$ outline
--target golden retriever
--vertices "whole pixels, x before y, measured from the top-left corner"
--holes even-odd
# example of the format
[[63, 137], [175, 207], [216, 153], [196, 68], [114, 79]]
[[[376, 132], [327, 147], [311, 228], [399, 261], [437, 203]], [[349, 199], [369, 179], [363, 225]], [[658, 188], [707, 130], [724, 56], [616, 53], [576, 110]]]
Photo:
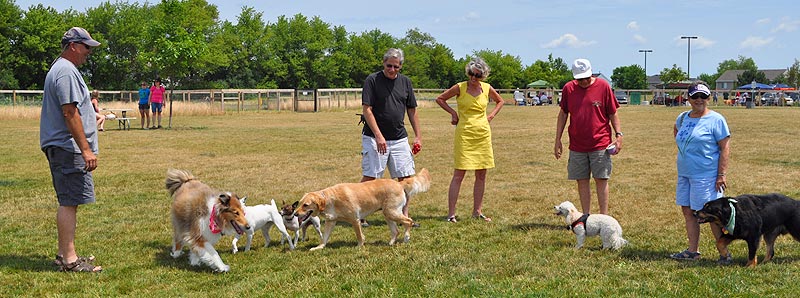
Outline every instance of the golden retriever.
[[324, 248], [337, 221], [346, 221], [353, 226], [360, 248], [364, 243], [364, 237], [359, 220], [378, 210], [382, 210], [390, 230], [390, 236], [389, 245], [394, 245], [398, 234], [397, 222], [405, 227], [404, 242], [409, 241], [413, 220], [402, 213], [402, 209], [410, 197], [418, 193], [425, 192], [430, 188], [430, 175], [426, 169], [422, 169], [416, 176], [407, 178], [400, 182], [390, 179], [380, 179], [359, 183], [346, 183], [338, 184], [322, 190], [305, 194], [301, 200], [299, 206], [294, 213], [298, 215], [319, 216], [325, 218], [324, 230], [321, 244], [311, 249], [312, 251]]
[[223, 263], [214, 246], [220, 239], [222, 235], [235, 233], [242, 234], [245, 229], [249, 229], [249, 225], [245, 217], [245, 213], [238, 197], [233, 193], [215, 191], [185, 170], [168, 169], [166, 180], [166, 187], [173, 199], [171, 207], [171, 220], [173, 228], [172, 257], [177, 258], [183, 254], [182, 248], [184, 244], [190, 247], [189, 261], [191, 265], [196, 266], [202, 262], [209, 266], [217, 272], [226, 272], [230, 270], [229, 266]]

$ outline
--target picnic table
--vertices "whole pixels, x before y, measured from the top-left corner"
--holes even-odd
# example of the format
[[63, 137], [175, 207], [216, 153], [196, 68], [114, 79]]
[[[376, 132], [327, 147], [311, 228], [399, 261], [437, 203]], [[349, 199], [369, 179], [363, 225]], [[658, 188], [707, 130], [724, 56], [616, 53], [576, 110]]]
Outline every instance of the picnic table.
[[109, 120], [117, 120], [118, 122], [118, 128], [121, 130], [129, 130], [130, 128], [130, 120], [134, 120], [138, 118], [132, 117], [128, 117], [126, 112], [133, 111], [133, 109], [122, 108], [120, 109], [112, 109], [104, 108], [101, 110], [114, 113], [116, 116], [116, 112], [117, 112], [121, 114], [115, 118]]

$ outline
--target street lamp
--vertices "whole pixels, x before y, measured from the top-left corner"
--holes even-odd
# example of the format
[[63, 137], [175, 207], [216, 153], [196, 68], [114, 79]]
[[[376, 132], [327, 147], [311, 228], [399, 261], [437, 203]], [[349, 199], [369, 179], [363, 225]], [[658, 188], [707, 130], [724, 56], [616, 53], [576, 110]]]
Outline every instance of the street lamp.
[[647, 66], [647, 53], [650, 53], [654, 51], [651, 49], [641, 49], [637, 51], [644, 54], [644, 68], [646, 81], [647, 83], [647, 74], [646, 70]]
[[696, 39], [699, 37], [695, 36], [681, 36], [681, 39], [687, 39], [688, 43], [687, 52], [687, 79], [691, 80], [690, 69], [690, 49], [691, 41], [692, 39]]

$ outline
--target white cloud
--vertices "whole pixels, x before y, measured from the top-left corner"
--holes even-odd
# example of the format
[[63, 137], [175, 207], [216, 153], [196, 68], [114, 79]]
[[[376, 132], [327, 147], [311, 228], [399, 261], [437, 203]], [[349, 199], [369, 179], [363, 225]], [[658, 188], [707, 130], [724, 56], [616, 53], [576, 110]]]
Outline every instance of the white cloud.
[[757, 22], [755, 23], [760, 25], [769, 23], [772, 20], [769, 18], [762, 18], [764, 19], [760, 19], [756, 21]]
[[782, 19], [784, 20], [781, 20], [777, 27], [776, 27], [771, 31], [774, 33], [783, 31], [784, 32], [792, 32], [797, 30], [800, 25], [800, 21], [794, 20]]
[[540, 46], [543, 48], [558, 48], [562, 47], [579, 48], [584, 47], [595, 44], [597, 41], [582, 41], [578, 39], [578, 37], [570, 33], [566, 33], [560, 37], [545, 44]]
[[647, 41], [647, 39], [642, 36], [638, 34], [634, 34], [633, 37], [634, 40], [641, 44], [645, 44]]
[[772, 37], [767, 38], [752, 36], [748, 36], [745, 40], [740, 43], [740, 48], [747, 49], [757, 49], [768, 45], [773, 42], [774, 38]]
[[637, 31], [639, 30], [639, 26], [637, 22], [636, 21], [632, 21], [627, 25], [627, 29], [635, 31]]
[[693, 41], [693, 46], [696, 45], [698, 49], [702, 49], [709, 48], [715, 44], [716, 42], [704, 37], [701, 36], [697, 39]]
[[464, 15], [464, 20], [470, 21], [471, 20], [476, 20], [480, 18], [480, 15], [476, 12], [469, 12], [465, 17]]

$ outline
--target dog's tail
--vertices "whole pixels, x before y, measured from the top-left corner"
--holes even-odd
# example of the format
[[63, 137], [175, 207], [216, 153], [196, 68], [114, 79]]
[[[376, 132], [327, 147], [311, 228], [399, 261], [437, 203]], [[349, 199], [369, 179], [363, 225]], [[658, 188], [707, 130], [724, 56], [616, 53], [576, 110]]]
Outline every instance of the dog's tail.
[[614, 239], [612, 241], [612, 249], [617, 250], [621, 249], [624, 246], [628, 244], [628, 241], [620, 236], [618, 237], [614, 237]]
[[168, 169], [167, 171], [165, 184], [168, 191], [171, 196], [180, 188], [180, 186], [189, 181], [196, 178], [190, 173], [188, 171], [175, 169]]
[[405, 179], [400, 183], [402, 184], [407, 197], [411, 197], [419, 193], [428, 191], [431, 182], [431, 178], [429, 173], [427, 169], [423, 168], [417, 175]]

